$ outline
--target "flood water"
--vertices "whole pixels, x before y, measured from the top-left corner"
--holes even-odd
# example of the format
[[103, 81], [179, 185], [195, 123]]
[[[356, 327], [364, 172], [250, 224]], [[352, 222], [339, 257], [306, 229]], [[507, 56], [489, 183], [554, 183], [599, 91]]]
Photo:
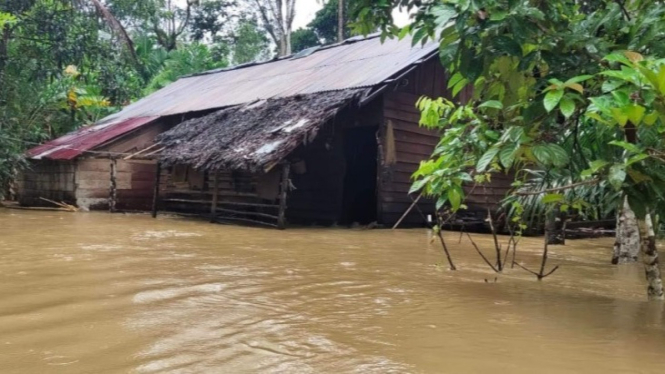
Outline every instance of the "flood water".
[[[509, 269], [496, 280], [466, 240], [457, 245], [459, 234], [446, 233], [459, 271], [448, 271], [438, 245], [430, 242], [427, 230], [293, 229], [284, 231], [216, 225], [192, 219], [121, 214], [40, 212], [0, 209], [0, 373], [597, 373], [665, 373], [665, 323], [662, 304], [646, 302], [643, 274], [639, 265], [609, 266], [612, 238], [570, 242], [569, 246], [552, 247], [551, 263], [562, 267], [542, 283], [522, 270]], [[541, 241], [527, 238], [518, 250], [519, 261], [537, 270]], [[490, 237], [476, 235], [478, 243], [491, 255]]]

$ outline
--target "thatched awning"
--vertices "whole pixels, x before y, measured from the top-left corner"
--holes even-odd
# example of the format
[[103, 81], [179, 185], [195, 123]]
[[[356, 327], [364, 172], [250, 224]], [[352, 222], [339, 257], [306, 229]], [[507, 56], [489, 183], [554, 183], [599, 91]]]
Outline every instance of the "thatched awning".
[[157, 139], [165, 148], [159, 160], [166, 166], [178, 164], [189, 165], [197, 169], [206, 171], [225, 170], [266, 171], [279, 162], [301, 144], [311, 142], [320, 128], [342, 108], [359, 97], [364, 90], [356, 89], [321, 93], [258, 101], [250, 104], [223, 109], [203, 117], [190, 120], [180, 124], [173, 129], [160, 135]]

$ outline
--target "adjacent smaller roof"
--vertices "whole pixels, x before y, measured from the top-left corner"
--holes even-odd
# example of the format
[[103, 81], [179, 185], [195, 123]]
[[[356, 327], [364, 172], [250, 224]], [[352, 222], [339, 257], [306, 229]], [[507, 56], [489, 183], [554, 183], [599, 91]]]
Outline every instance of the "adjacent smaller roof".
[[28, 157], [34, 159], [71, 160], [83, 154], [92, 149], [128, 132], [139, 128], [153, 121], [159, 117], [142, 117], [109, 122], [81, 128], [73, 132], [53, 140], [31, 149], [27, 153]]
[[254, 172], [267, 171], [299, 146], [312, 140], [320, 128], [342, 108], [362, 95], [365, 90], [345, 90], [257, 101], [246, 105], [224, 109], [203, 117], [183, 122], [171, 130], [160, 135], [157, 140], [165, 146], [160, 159], [164, 165], [185, 164], [201, 170], [242, 170]]

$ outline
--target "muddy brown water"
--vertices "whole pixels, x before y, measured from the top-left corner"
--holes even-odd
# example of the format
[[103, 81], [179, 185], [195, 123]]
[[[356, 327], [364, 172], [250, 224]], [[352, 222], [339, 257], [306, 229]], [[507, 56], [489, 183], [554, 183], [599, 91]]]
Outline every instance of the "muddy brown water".
[[[170, 217], [154, 220], [144, 215], [85, 213], [30, 212], [0, 209], [0, 373], [659, 373], [665, 372], [665, 328], [662, 305], [645, 302], [643, 274], [640, 266], [609, 266], [612, 239], [576, 241], [565, 247], [552, 247], [551, 264], [562, 268], [542, 283], [520, 270], [508, 270], [495, 281], [466, 240], [457, 245], [458, 233], [447, 233], [459, 271], [447, 271], [437, 243], [431, 243], [425, 229], [399, 230], [293, 229], [287, 231], [214, 225], [201, 221]], [[527, 238], [517, 256], [526, 265], [536, 269], [541, 241]], [[477, 235], [478, 241], [490, 256], [490, 237]]]

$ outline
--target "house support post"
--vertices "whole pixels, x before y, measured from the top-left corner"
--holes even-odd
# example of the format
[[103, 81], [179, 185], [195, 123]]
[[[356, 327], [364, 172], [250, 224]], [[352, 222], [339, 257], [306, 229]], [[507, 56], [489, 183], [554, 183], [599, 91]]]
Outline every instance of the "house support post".
[[282, 174], [280, 190], [279, 204], [278, 223], [277, 227], [281, 230], [285, 229], [286, 223], [286, 219], [285, 215], [287, 206], [287, 193], [289, 185], [290, 163], [285, 163], [282, 168]]
[[117, 158], [111, 158], [110, 167], [110, 180], [109, 203], [109, 212], [113, 214], [116, 210], [117, 194]]
[[153, 190], [152, 215], [153, 218], [156, 218], [157, 216], [159, 201], [160, 182], [161, 176], [161, 162], [156, 162], [155, 178]]
[[210, 222], [214, 223], [216, 218], [218, 201], [219, 193], [219, 184], [218, 171], [214, 171], [212, 175], [213, 181], [213, 192], [211, 205], [211, 209]]

